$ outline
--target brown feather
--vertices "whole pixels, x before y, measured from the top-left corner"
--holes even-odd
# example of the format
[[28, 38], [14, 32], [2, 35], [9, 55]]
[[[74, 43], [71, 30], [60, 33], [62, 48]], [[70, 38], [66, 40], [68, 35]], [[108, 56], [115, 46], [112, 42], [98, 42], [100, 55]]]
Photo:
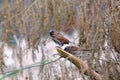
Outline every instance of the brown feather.
[[70, 53], [76, 52], [79, 51], [89, 51], [93, 49], [82, 48], [75, 46], [67, 46], [67, 48], [66, 46], [64, 50]]
[[69, 42], [69, 40], [67, 38], [63, 37], [63, 35], [55, 31], [53, 37], [54, 37], [60, 41], [61, 42], [65, 44], [68, 44]]

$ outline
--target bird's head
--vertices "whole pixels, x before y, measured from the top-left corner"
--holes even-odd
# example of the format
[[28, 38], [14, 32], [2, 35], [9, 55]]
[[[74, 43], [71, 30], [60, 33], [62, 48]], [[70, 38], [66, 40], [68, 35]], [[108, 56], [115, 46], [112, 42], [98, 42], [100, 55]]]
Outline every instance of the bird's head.
[[54, 30], [50, 30], [49, 32], [51, 37], [54, 33]]

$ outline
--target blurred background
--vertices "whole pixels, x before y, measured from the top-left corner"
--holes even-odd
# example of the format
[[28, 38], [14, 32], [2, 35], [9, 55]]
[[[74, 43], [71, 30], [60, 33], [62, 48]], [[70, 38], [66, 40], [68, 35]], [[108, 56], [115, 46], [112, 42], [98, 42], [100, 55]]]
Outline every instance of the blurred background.
[[[81, 52], [83, 61], [87, 62], [90, 68], [94, 70], [99, 73], [104, 80], [116, 80], [120, 79], [120, 66], [119, 62], [120, 54], [120, 1], [118, 0], [0, 0], [0, 78], [8, 73], [4, 73], [20, 68], [44, 60], [53, 60], [60, 56], [53, 56], [58, 53], [55, 48], [56, 44], [53, 42], [49, 36], [49, 30], [53, 29], [60, 32], [71, 41], [75, 43], [74, 45], [87, 48], [93, 48], [94, 50], [87, 52]], [[22, 71], [14, 75], [8, 76], [5, 77], [5, 80], [90, 80], [89, 76], [86, 76], [80, 73], [79, 69], [67, 60], [65, 59], [61, 59], [56, 62], [49, 64], [31, 68]], [[92, 56], [86, 57], [85, 53], [88, 53]]]

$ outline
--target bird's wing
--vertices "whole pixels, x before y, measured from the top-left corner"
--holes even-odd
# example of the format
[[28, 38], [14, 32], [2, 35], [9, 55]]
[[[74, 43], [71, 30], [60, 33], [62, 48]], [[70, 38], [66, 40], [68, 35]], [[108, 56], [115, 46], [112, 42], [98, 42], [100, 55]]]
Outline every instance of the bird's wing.
[[57, 36], [56, 38], [63, 43], [69, 43], [69, 40], [62, 36]]
[[69, 43], [69, 40], [66, 38], [60, 33], [57, 33], [57, 31], [54, 35], [54, 37], [63, 43]]

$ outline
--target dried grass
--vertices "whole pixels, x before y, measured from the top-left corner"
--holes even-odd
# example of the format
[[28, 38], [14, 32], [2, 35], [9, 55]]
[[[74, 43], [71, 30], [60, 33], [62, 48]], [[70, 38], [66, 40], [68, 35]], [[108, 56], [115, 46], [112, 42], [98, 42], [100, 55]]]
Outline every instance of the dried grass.
[[[91, 52], [92, 56], [88, 61], [89, 66], [93, 69], [101, 73], [101, 74], [105, 80], [116, 80], [120, 78], [119, 73], [120, 75], [119, 67], [118, 63], [114, 65], [111, 61], [113, 60], [111, 57], [111, 53], [115, 55], [115, 52], [120, 53], [119, 28], [120, 30], [120, 1], [118, 0], [3, 0], [3, 5], [0, 11], [0, 27], [2, 27], [2, 33], [0, 33], [1, 37], [1, 42], [7, 43], [7, 44], [15, 49], [19, 49], [18, 57], [18, 63], [19, 61], [21, 65], [23, 60], [22, 61], [23, 54], [21, 50], [21, 46], [17, 43], [17, 48], [14, 41], [15, 37], [17, 37], [18, 41], [21, 43], [23, 39], [25, 39], [28, 47], [25, 49], [26, 51], [32, 49], [34, 53], [34, 50], [38, 49], [38, 42], [40, 41], [43, 47], [45, 44], [42, 43], [44, 43], [42, 36], [43, 38], [43, 35], [45, 40], [48, 36], [49, 29], [53, 29], [68, 32], [77, 29], [79, 32], [79, 46], [89, 47], [94, 49], [95, 50]], [[68, 72], [62, 64], [60, 63], [62, 78], [58, 75], [50, 75], [55, 73], [55, 69], [52, 65], [48, 66], [42, 67], [42, 71], [40, 66], [40, 75], [37, 77], [42, 80], [47, 80], [51, 79], [56, 80], [64, 80], [62, 79], [70, 80], [74, 80], [72, 79], [76, 77], [75, 76], [73, 72], [73, 78], [69, 78]], [[112, 60], [108, 62], [104, 62], [103, 60], [102, 66], [99, 60], [101, 56], [102, 52], [104, 54], [106, 59], [110, 59]], [[4, 61], [1, 57], [0, 64], [1, 67], [3, 65]], [[1, 50], [0, 55], [3, 56], [3, 46], [1, 46]], [[44, 50], [43, 48], [42, 58], [45, 58]], [[74, 68], [72, 66], [71, 72], [73, 71], [74, 72]], [[105, 43], [109, 43], [107, 47], [106, 48]], [[76, 76], [79, 72], [79, 71], [75, 73], [77, 73]], [[115, 62], [117, 62], [116, 59]], [[12, 40], [9, 39], [11, 38]], [[115, 51], [112, 50], [114, 49]], [[50, 71], [49, 69], [50, 66]], [[15, 80], [17, 79], [12, 79]]]

